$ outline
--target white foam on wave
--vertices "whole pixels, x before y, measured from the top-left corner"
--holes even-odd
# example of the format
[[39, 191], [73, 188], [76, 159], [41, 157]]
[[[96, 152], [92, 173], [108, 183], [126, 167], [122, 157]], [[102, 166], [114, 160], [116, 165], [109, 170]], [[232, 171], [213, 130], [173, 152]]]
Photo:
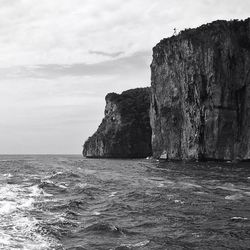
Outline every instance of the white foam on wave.
[[182, 188], [186, 189], [193, 188], [197, 188], [201, 189], [203, 187], [199, 185], [194, 183], [188, 182], [180, 182], [178, 183]]
[[56, 172], [50, 175], [44, 177], [47, 179], [53, 178], [59, 176], [59, 175], [63, 175], [65, 173], [61, 171], [57, 171], [59, 172]]
[[196, 191], [198, 192], [194, 192], [194, 194], [201, 195], [207, 195], [207, 193], [203, 191]]
[[176, 184], [172, 181], [167, 179], [160, 178], [156, 179], [158, 178], [152, 178], [144, 180], [148, 182], [151, 184], [151, 185], [159, 188], [168, 187], [172, 187]]
[[[0, 215], [3, 215], [11, 213], [17, 209], [18, 203], [18, 195], [19, 187], [18, 189], [17, 185], [11, 185], [7, 184], [4, 186], [0, 187]], [[20, 200], [19, 201], [20, 203]]]
[[8, 214], [16, 210], [17, 206], [16, 208], [16, 203], [11, 201], [0, 201], [0, 215]]
[[11, 241], [11, 236], [8, 235], [3, 233], [4, 232], [0, 232], [0, 247], [4, 246], [5, 245], [9, 245], [10, 239]]
[[59, 188], [65, 189], [69, 188], [64, 184], [66, 183], [61, 183], [57, 185]]
[[232, 217], [231, 220], [248, 220], [248, 218], [244, 217]]
[[54, 194], [47, 193], [44, 191], [42, 191], [42, 195], [45, 197], [52, 197], [53, 195]]
[[30, 198], [28, 199], [22, 203], [22, 204], [18, 207], [23, 209], [26, 208], [31, 208], [32, 207], [35, 200], [33, 199], [35, 198]]
[[8, 174], [3, 174], [4, 177], [9, 178], [13, 177], [14, 176], [10, 173], [6, 173]]
[[54, 184], [54, 182], [53, 181], [46, 178], [45, 178], [41, 181], [48, 184]]
[[229, 195], [224, 198], [227, 200], [236, 200], [244, 198], [243, 197], [243, 195], [239, 193], [233, 195]]
[[250, 196], [250, 192], [247, 191], [242, 193], [246, 194], [244, 195]]
[[0, 249], [11, 249], [13, 248], [29, 250], [44, 250], [51, 249], [51, 240], [47, 237], [37, 233], [37, 229], [38, 221], [34, 218], [32, 218], [28, 217], [21, 213], [15, 213], [12, 217], [10, 222], [5, 224], [7, 225], [12, 229], [7, 231], [8, 234], [3, 235], [5, 236], [1, 247], [1, 245]]
[[174, 201], [175, 203], [184, 204], [186, 202], [176, 199]]
[[5, 184], [5, 186], [0, 186], [0, 214], [3, 215], [8, 214], [20, 209], [21, 208], [32, 208], [34, 203], [35, 199], [36, 198], [44, 194], [42, 190], [36, 185], [28, 187], [26, 186], [22, 186], [14, 184]]
[[39, 222], [28, 212], [35, 208], [34, 207], [35, 201], [42, 200], [44, 196], [42, 190], [37, 185], [29, 186], [25, 185], [9, 184], [4, 184], [0, 185], [0, 250], [13, 249], [38, 250], [44, 250], [51, 249], [58, 244], [55, 240], [39, 233]]
[[223, 190], [237, 192], [241, 192], [242, 190], [238, 188], [236, 188], [234, 184], [231, 183], [227, 183], [222, 186], [217, 186], [214, 188], [222, 189]]
[[96, 173], [98, 171], [91, 169], [83, 169], [84, 173], [90, 175], [92, 175]]
[[84, 188], [89, 184], [85, 183], [79, 183], [75, 185], [77, 186], [75, 187]]
[[34, 197], [38, 197], [42, 194], [42, 190], [36, 185], [29, 187], [30, 192], [29, 196]]
[[151, 242], [149, 240], [145, 240], [140, 242], [129, 244], [122, 244], [121, 246], [129, 247], [130, 248], [139, 247], [143, 247], [149, 244]]
[[114, 197], [117, 193], [118, 192], [113, 192], [108, 196], [110, 197]]
[[60, 175], [64, 173], [61, 171], [56, 172], [54, 175]]
[[132, 245], [134, 247], [140, 247], [145, 246], [151, 241], [148, 240], [144, 240], [146, 241], [139, 242]]

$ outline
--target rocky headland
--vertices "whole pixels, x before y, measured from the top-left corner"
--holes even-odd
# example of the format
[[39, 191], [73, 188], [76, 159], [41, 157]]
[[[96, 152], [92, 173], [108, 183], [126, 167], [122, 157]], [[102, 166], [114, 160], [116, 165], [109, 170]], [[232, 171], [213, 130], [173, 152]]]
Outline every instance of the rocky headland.
[[86, 141], [83, 147], [83, 156], [90, 157], [96, 158], [100, 157], [105, 158], [143, 158], [152, 155], [151, 138], [151, 131], [149, 114], [150, 102], [150, 88], [138, 88], [122, 92], [121, 94], [111, 93], [107, 94], [105, 99], [106, 101], [105, 116], [96, 132]]
[[153, 60], [151, 66], [151, 88], [129, 90], [124, 92], [120, 95], [113, 93], [106, 95], [106, 101], [105, 116], [96, 133], [84, 143], [83, 155], [89, 157], [133, 158], [150, 156], [152, 152], [154, 157], [169, 160], [250, 160], [250, 18], [243, 21], [234, 20], [230, 21], [218, 21], [193, 29], [184, 30], [177, 35], [161, 40], [153, 49]]
[[172, 160], [246, 160], [250, 159], [250, 19], [243, 21], [218, 21], [193, 29], [185, 30], [178, 35], [161, 41], [153, 49], [153, 60], [151, 66], [151, 78], [152, 98], [150, 115], [152, 130], [152, 145], [154, 157]]

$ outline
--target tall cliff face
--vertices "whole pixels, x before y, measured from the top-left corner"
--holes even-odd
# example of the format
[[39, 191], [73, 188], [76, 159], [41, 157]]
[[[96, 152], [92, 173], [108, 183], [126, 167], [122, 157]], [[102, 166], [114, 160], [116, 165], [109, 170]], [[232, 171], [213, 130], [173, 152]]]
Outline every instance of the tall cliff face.
[[139, 88], [126, 91], [119, 95], [120, 94], [111, 93], [106, 96], [105, 116], [97, 131], [85, 143], [83, 149], [83, 155], [87, 157], [120, 158], [136, 158], [145, 157], [152, 155], [151, 140], [151, 131], [149, 115], [150, 101], [150, 88]]
[[208, 159], [225, 160], [232, 160], [236, 159], [245, 160], [250, 159], [250, 19], [243, 21], [218, 21], [193, 29], [183, 31], [179, 35], [163, 40], [153, 48], [153, 60], [151, 66], [151, 79], [152, 93], [150, 115], [152, 130], [152, 144], [154, 156], [174, 160]]

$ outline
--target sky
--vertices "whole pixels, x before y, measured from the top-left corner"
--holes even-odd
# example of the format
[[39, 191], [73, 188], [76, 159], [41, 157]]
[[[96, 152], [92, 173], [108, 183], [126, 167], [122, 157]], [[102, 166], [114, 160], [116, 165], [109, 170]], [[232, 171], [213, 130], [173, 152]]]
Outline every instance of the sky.
[[85, 140], [95, 132], [104, 115], [105, 95], [110, 92], [120, 92], [132, 88], [150, 86], [150, 63], [152, 59], [152, 48], [162, 39], [173, 35], [174, 27], [179, 31], [186, 28], [192, 28], [219, 19], [227, 20], [234, 19], [244, 19], [250, 16], [250, 0], [112, 0], [0, 0], [0, 154], [80, 154]]

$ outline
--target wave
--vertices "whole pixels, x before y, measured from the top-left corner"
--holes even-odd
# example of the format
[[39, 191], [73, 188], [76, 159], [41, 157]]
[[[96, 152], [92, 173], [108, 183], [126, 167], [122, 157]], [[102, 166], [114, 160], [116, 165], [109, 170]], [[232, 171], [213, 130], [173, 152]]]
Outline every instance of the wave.
[[82, 194], [86, 196], [91, 199], [95, 199], [93, 198], [98, 194], [100, 194], [104, 191], [103, 190], [93, 185], [90, 185], [86, 183], [78, 183], [80, 184], [76, 184], [72, 190], [72, 194], [73, 193], [76, 195], [82, 195]]
[[22, 186], [14, 184], [13, 185], [9, 184], [5, 184], [5, 185], [0, 187], [0, 215], [9, 214], [17, 210], [21, 210], [22, 208], [29, 209], [27, 208], [32, 208], [35, 201], [35, 198], [40, 196], [44, 194], [43, 193], [41, 189], [36, 185], [32, 186]]
[[194, 188], [201, 189], [202, 189], [202, 186], [199, 185], [194, 183], [188, 182], [179, 182], [178, 185], [179, 187], [185, 189], [187, 189], [191, 188], [189, 189], [193, 188], [196, 189]]
[[231, 183], [227, 183], [223, 185], [219, 185], [214, 188], [225, 190], [228, 191], [237, 192], [241, 192], [243, 191], [239, 188], [235, 187], [235, 185]]
[[64, 218], [64, 214], [57, 214], [59, 215], [54, 214], [53, 217], [53, 219], [49, 218], [48, 220], [44, 220], [41, 224], [41, 221], [38, 225], [38, 227], [37, 231], [42, 234], [52, 236], [58, 240], [61, 240], [62, 237], [71, 235], [72, 228], [73, 229], [78, 227], [78, 223], [69, 219]]
[[87, 250], [87, 249], [81, 246], [76, 246], [74, 247], [70, 247], [65, 250]]
[[69, 188], [63, 183], [55, 183], [49, 180], [43, 180], [38, 186], [39, 188], [45, 190], [43, 191], [47, 191], [50, 195], [50, 193], [54, 194], [61, 193], [65, 193], [67, 192], [67, 188]]
[[103, 234], [112, 234], [113, 236], [117, 236], [129, 234], [130, 233], [126, 230], [112, 224], [111, 224], [104, 222], [99, 222], [88, 226], [82, 230], [80, 231], [83, 232], [88, 233], [88, 232], [92, 233]]
[[81, 214], [76, 212], [69, 209], [66, 211], [65, 212], [65, 216], [66, 218], [77, 219], [77, 217], [81, 216]]
[[110, 200], [112, 201], [108, 203], [106, 203], [106, 205], [102, 207], [102, 211], [108, 213], [114, 213], [119, 214], [119, 212], [125, 213], [124, 212], [128, 213], [132, 212], [136, 212], [130, 205], [125, 202], [118, 202]]
[[78, 199], [80, 200], [75, 199], [75, 200], [72, 199], [68, 200], [62, 199], [64, 200], [53, 200], [49, 202], [46, 203], [46, 209], [50, 211], [60, 211], [65, 212], [72, 216], [78, 215], [78, 210], [82, 210], [85, 209], [86, 205], [86, 202], [82, 200]]
[[141, 241], [136, 243], [124, 244], [120, 246], [115, 248], [115, 250], [126, 250], [133, 249], [138, 247], [140, 247], [138, 248], [143, 247], [149, 244], [151, 242], [148, 240], [143, 240], [145, 241]]
[[232, 217], [231, 220], [236, 221], [245, 221], [249, 219], [245, 217], [241, 217], [237, 216], [239, 217]]
[[226, 196], [225, 199], [228, 200], [235, 200], [242, 199], [244, 196], [242, 194], [238, 193], [237, 194], [231, 195]]
[[80, 178], [80, 175], [79, 175], [75, 173], [66, 171], [67, 172], [57, 171], [59, 172], [54, 172], [50, 175], [45, 178], [50, 179], [71, 179]]
[[13, 177], [13, 174], [9, 173], [5, 174], [2, 175], [6, 178], [10, 178]]
[[113, 197], [118, 193], [116, 192], [111, 192], [111, 194], [107, 197]]
[[115, 250], [129, 250], [132, 248], [130, 246], [122, 245], [123, 246], [119, 246], [115, 248], [113, 249]]
[[25, 185], [9, 184], [5, 183], [5, 184], [0, 185], [0, 222], [1, 226], [0, 231], [0, 249], [19, 249], [36, 250], [51, 249], [54, 247], [59, 245], [59, 243], [49, 236], [38, 232], [39, 225], [40, 221], [36, 217], [32, 215], [34, 210], [35, 210], [34, 206], [37, 200], [41, 200], [44, 196], [42, 190], [36, 185], [31, 186], [26, 183]]
[[67, 203], [67, 207], [72, 209], [73, 208], [80, 208], [85, 207], [83, 206], [87, 203], [81, 200], [71, 200]]

